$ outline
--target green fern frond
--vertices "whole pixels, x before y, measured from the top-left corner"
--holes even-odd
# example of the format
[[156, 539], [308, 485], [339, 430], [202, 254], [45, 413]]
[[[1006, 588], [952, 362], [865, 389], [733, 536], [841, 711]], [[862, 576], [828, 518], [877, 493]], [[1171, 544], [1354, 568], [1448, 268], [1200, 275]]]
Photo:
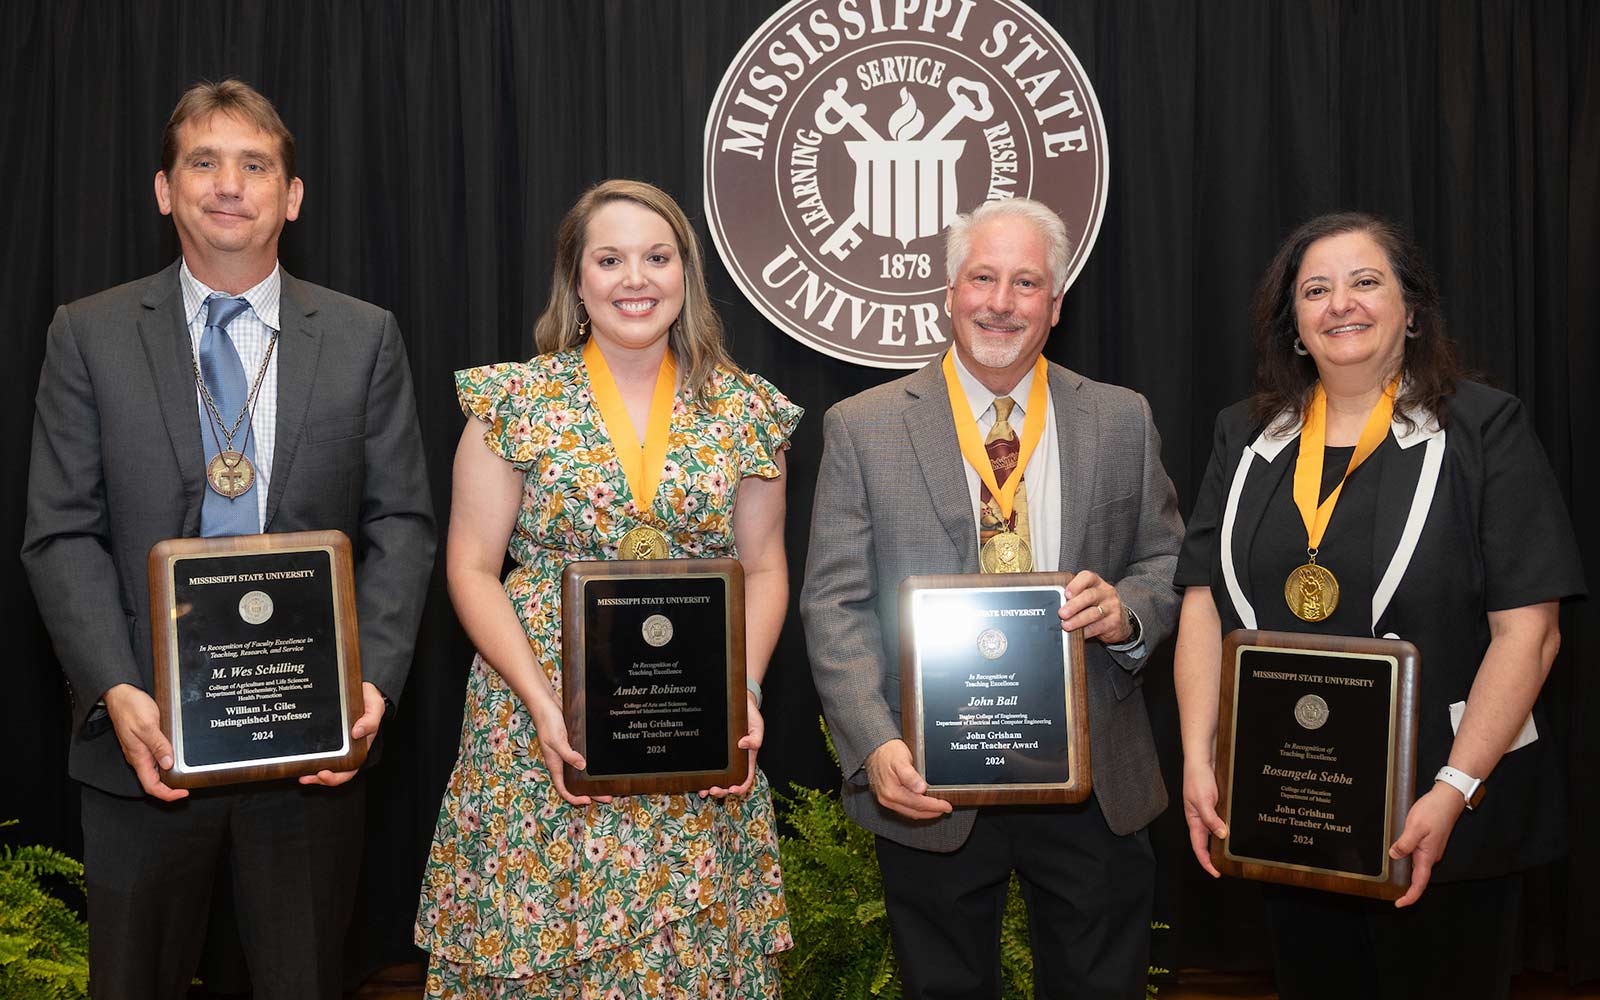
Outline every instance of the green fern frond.
[[839, 760], [835, 746], [831, 738], [831, 734], [827, 726], [826, 720], [823, 716], [819, 716], [818, 720], [826, 751], [837, 768], [839, 765]]
[[[40, 846], [0, 847], [0, 997], [18, 1000], [76, 1000], [87, 996], [87, 927], [71, 907], [48, 892], [43, 880], [59, 883], [81, 895], [83, 888], [82, 864], [57, 850]], [[0, 823], [0, 827], [15, 825], [15, 820]]]

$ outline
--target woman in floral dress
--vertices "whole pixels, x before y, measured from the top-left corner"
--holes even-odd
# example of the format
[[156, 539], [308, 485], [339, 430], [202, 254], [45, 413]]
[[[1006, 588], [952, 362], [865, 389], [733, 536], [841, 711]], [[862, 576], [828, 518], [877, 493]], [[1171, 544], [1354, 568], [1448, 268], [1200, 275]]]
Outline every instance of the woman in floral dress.
[[[478, 653], [469, 676], [459, 756], [444, 798], [422, 887], [414, 940], [431, 954], [425, 994], [431, 998], [767, 998], [779, 995], [775, 954], [790, 947], [770, 791], [754, 760], [763, 734], [758, 688], [786, 612], [783, 452], [801, 412], [765, 380], [741, 372], [724, 352], [720, 323], [706, 293], [700, 248], [679, 206], [662, 191], [640, 182], [609, 181], [587, 192], [562, 221], [550, 303], [536, 326], [537, 358], [458, 372], [456, 388], [468, 421], [456, 455], [447, 566], [451, 599]], [[642, 525], [662, 533], [671, 558], [737, 556], [745, 572], [749, 727], [742, 740], [752, 763], [745, 784], [693, 793], [589, 799], [564, 788], [561, 764], [585, 765], [569, 743], [560, 703], [560, 575], [569, 561], [615, 559], [622, 535]], [[666, 447], [653, 500], [638, 502], [625, 469], [653, 422]], [[517, 564], [502, 583], [499, 573], [507, 547]]]

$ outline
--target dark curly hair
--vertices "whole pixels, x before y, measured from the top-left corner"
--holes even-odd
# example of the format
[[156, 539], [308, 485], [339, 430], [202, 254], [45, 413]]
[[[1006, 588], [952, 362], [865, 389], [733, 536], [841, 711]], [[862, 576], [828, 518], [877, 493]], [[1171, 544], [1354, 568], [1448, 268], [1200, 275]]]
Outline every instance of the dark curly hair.
[[1379, 245], [1400, 284], [1404, 305], [1413, 318], [1405, 340], [1401, 371], [1404, 385], [1396, 402], [1396, 416], [1411, 427], [1431, 417], [1442, 424], [1445, 418], [1444, 402], [1453, 392], [1457, 381], [1467, 376], [1445, 328], [1436, 281], [1414, 241], [1398, 226], [1380, 217], [1355, 211], [1319, 215], [1296, 228], [1280, 246], [1259, 285], [1250, 310], [1257, 365], [1250, 412], [1260, 427], [1286, 413], [1303, 418], [1319, 376], [1312, 358], [1296, 354], [1295, 282], [1307, 249], [1319, 239], [1354, 232], [1364, 232]]

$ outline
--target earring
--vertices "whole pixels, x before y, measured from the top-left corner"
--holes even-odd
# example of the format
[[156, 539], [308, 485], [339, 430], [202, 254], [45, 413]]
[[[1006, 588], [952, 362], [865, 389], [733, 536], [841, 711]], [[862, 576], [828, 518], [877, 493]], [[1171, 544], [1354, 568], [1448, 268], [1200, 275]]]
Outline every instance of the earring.
[[1415, 339], [1421, 335], [1414, 319], [1406, 325], [1406, 337], [1409, 339]]
[[1308, 356], [1309, 352], [1303, 343], [1300, 337], [1294, 337], [1293, 346], [1294, 353], [1300, 356]]
[[577, 328], [580, 338], [588, 336], [588, 329], [590, 322], [590, 318], [587, 311], [585, 303], [580, 299], [578, 303], [576, 311], [577, 315]]

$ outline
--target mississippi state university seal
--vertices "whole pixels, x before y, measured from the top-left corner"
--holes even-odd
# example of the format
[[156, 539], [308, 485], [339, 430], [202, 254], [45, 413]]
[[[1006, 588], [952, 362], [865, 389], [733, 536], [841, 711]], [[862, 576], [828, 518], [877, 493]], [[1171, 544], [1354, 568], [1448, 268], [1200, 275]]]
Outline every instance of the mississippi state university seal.
[[274, 605], [270, 596], [262, 591], [250, 591], [243, 596], [239, 603], [239, 614], [244, 621], [252, 625], [261, 625], [271, 618], [274, 610]]
[[1321, 728], [1327, 721], [1329, 714], [1329, 707], [1324, 699], [1317, 695], [1309, 694], [1300, 698], [1295, 705], [1294, 714], [1297, 722], [1304, 728], [1308, 730], [1315, 730]]
[[1106, 206], [1107, 152], [1103, 119], [1091, 84], [1070, 49], [1050, 25], [1018, 0], [796, 0], [780, 10], [750, 37], [730, 66], [709, 111], [705, 134], [704, 185], [709, 230], [731, 275], [754, 304], [788, 335], [830, 356], [870, 366], [913, 369], [940, 355], [947, 345], [943, 232], [955, 216], [990, 200], [1027, 196], [1047, 203], [1064, 218], [1072, 245], [1067, 284], [1079, 273], [1093, 245]]
[[981, 655], [986, 659], [993, 660], [997, 659], [1004, 654], [1008, 646], [1008, 640], [1005, 634], [997, 628], [990, 628], [982, 630], [977, 639], [977, 647]]
[[669, 618], [660, 614], [650, 615], [643, 623], [641, 630], [643, 639], [652, 647], [659, 647], [663, 646], [672, 639], [674, 632], [673, 626]]

